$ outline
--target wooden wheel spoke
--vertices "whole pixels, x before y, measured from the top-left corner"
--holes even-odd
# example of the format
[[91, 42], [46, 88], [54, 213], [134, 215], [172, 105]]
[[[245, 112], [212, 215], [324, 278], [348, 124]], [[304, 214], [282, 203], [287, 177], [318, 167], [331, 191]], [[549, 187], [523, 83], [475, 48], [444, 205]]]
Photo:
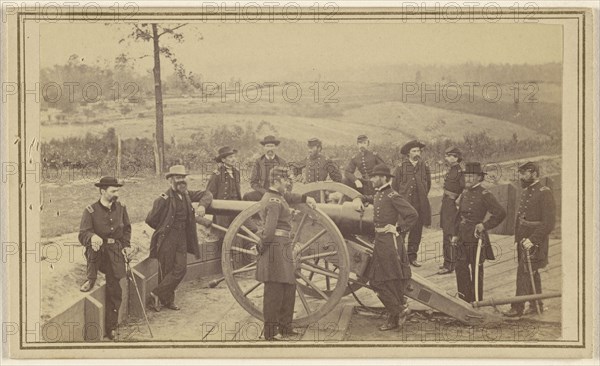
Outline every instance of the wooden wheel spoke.
[[242, 234], [238, 233], [236, 233], [236, 236], [252, 243], [257, 244], [258, 244], [259, 240], [256, 240], [252, 238]]
[[[314, 276], [315, 272], [311, 272], [309, 276], [309, 279], [312, 280], [313, 276]], [[319, 265], [318, 264], [320, 260], [320, 258], [317, 258], [316, 262], [315, 260], [315, 265]]]
[[244, 296], [246, 297], [257, 288], [262, 284], [262, 282], [258, 282], [249, 289], [244, 292]]
[[243, 231], [255, 240], [255, 244], [257, 242], [260, 242], [261, 239], [253, 232], [244, 225], [242, 225], [241, 228]]
[[254, 256], [257, 256], [258, 253], [251, 250], [238, 247], [234, 246], [232, 246], [231, 249], [233, 251], [235, 251], [247, 254]]
[[[340, 277], [336, 273], [319, 266], [315, 266], [307, 263], [301, 263], [301, 268], [311, 272], [314, 273], [320, 274], [326, 277], [326, 281], [329, 282], [329, 278], [333, 278], [337, 279]], [[330, 287], [326, 290], [330, 291]], [[307, 279], [311, 280], [310, 278]]]
[[[328, 291], [331, 291], [330, 276], [331, 275], [327, 276], [326, 277], [326, 287]], [[328, 272], [329, 270], [329, 265], [327, 261], [325, 261], [325, 265]], [[329, 272], [332, 273], [334, 272]]]
[[328, 301], [330, 299], [329, 298], [323, 291], [319, 289], [317, 285], [315, 284], [299, 271], [296, 271], [296, 272], [300, 278], [304, 281], [318, 293], [324, 300]]
[[296, 241], [298, 234], [302, 228], [308, 215], [307, 213], [304, 213], [298, 226], [296, 230], [292, 239], [292, 243], [294, 243]]
[[320, 197], [320, 203], [325, 203], [325, 190], [321, 190], [319, 191]]
[[318, 253], [310, 255], [300, 257], [299, 260], [302, 262], [313, 259], [322, 258], [334, 255], [336, 255], [339, 253], [336, 251], [329, 251], [331, 252], [326, 252]]
[[238, 269], [235, 270], [231, 273], [234, 275], [242, 273], [250, 272], [251, 271], [256, 270], [256, 261], [251, 263], [250, 264]]
[[299, 249], [298, 248], [298, 253], [302, 253], [304, 251], [317, 240], [322, 236], [327, 233], [327, 229], [323, 229], [320, 231], [314, 236], [305, 243], [301, 245]]
[[300, 285], [296, 287], [298, 294], [303, 305], [307, 313], [307, 314], [311, 314], [312, 312], [304, 294]]

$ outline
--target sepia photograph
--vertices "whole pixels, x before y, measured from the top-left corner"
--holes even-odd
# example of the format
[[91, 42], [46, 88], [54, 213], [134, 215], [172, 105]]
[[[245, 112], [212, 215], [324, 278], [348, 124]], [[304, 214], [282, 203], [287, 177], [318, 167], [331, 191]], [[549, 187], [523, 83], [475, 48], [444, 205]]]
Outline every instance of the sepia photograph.
[[170, 358], [169, 350], [182, 349], [178, 357], [537, 357], [591, 357], [597, 305], [592, 288], [598, 285], [596, 272], [594, 163], [596, 122], [592, 123], [597, 55], [590, 28], [597, 20], [589, 9], [543, 8], [533, 3], [488, 6], [399, 4], [397, 8], [345, 8], [330, 2], [306, 6], [291, 2], [277, 5], [200, 3], [196, 8], [144, 8], [141, 3], [46, 8], [6, 6], [9, 47], [15, 47], [2, 83], [9, 125], [3, 124], [3, 185], [10, 197], [3, 200], [7, 233], [3, 238], [4, 298], [13, 310], [3, 325], [3, 338], [12, 340], [11, 358]]

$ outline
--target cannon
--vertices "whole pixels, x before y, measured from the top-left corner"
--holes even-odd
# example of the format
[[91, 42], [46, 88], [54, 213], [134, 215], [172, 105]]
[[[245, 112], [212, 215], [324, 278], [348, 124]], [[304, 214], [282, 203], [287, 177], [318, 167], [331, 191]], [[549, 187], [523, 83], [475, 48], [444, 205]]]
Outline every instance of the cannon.
[[[344, 184], [329, 182], [316, 182], [295, 187], [295, 192], [316, 197], [319, 203], [314, 211], [303, 204], [290, 206], [295, 210], [292, 226], [292, 239], [296, 264], [297, 298], [294, 325], [299, 327], [313, 324], [332, 311], [343, 297], [363, 287], [368, 287], [367, 279], [363, 277], [368, 268], [373, 249], [371, 238], [374, 234], [373, 207], [369, 206], [359, 212], [351, 201], [360, 197], [360, 193]], [[261, 292], [256, 290], [263, 285], [254, 279], [258, 253], [255, 246], [259, 239], [255, 233], [258, 214], [263, 207], [260, 202], [215, 200], [207, 210], [208, 214], [236, 216], [227, 229], [214, 224], [211, 226], [224, 232], [221, 259], [223, 278], [212, 282], [211, 287], [224, 280], [236, 300], [246, 311], [259, 320], [263, 320]], [[501, 305], [520, 299], [516, 297], [494, 301], [469, 303], [446, 293], [434, 283], [413, 272], [412, 278], [409, 282], [406, 295], [410, 298], [448, 315], [468, 325], [474, 325], [503, 321], [500, 316], [477, 310], [483, 306]], [[557, 297], [561, 294], [550, 293], [528, 296], [526, 300]], [[327, 196], [337, 196], [337, 203], [326, 203]]]

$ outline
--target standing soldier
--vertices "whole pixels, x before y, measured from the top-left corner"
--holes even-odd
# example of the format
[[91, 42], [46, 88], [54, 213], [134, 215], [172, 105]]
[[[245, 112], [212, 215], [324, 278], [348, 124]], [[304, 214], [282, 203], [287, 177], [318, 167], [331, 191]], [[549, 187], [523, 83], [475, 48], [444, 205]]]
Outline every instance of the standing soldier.
[[[237, 150], [229, 146], [225, 146], [218, 150], [218, 156], [214, 159], [219, 165], [211, 175], [206, 190], [211, 192], [214, 199], [225, 200], [241, 200], [240, 177], [240, 171], [234, 167], [237, 162]], [[228, 227], [233, 219], [233, 216], [215, 216], [213, 221], [220, 226]]]
[[401, 149], [401, 154], [407, 157], [396, 167], [392, 184], [392, 188], [396, 191], [414, 207], [419, 215], [417, 223], [413, 226], [408, 235], [408, 256], [411, 266], [420, 267], [421, 265], [417, 260], [417, 256], [422, 236], [423, 226], [431, 226], [431, 210], [429, 201], [427, 197], [431, 187], [431, 176], [429, 167], [421, 159], [422, 148], [426, 146], [418, 141], [414, 140], [405, 144]]
[[[455, 224], [455, 231], [457, 235], [452, 238], [453, 245], [457, 245], [456, 277], [459, 297], [469, 303], [475, 301], [475, 275], [478, 271], [478, 283], [479, 301], [483, 300], [483, 263], [485, 259], [495, 260], [489, 237], [488, 231], [499, 225], [506, 216], [506, 211], [497, 201], [493, 194], [481, 186], [485, 174], [482, 170], [480, 163], [476, 162], [466, 163], [464, 175], [465, 179], [465, 189], [459, 199], [459, 206]], [[481, 252], [479, 261], [476, 257], [479, 239], [481, 242]], [[490, 216], [486, 221], [485, 218], [489, 211]], [[478, 264], [479, 269], [475, 271]]]
[[444, 180], [444, 191], [440, 213], [440, 226], [443, 232], [443, 252], [444, 262], [440, 267], [439, 275], [453, 273], [456, 260], [456, 248], [451, 242], [452, 237], [456, 235], [454, 231], [454, 222], [457, 212], [457, 199], [462, 192], [465, 186], [465, 182], [462, 169], [459, 163], [462, 161], [461, 152], [457, 147], [449, 147], [445, 152], [445, 160], [449, 168]]
[[[187, 272], [187, 253], [194, 254], [198, 259], [200, 255], [197, 236], [195, 216], [204, 216], [205, 210], [212, 202], [212, 194], [208, 191], [188, 191], [186, 178], [187, 174], [184, 165], [175, 165], [170, 168], [166, 176], [171, 186], [167, 191], [155, 199], [153, 206], [145, 221], [151, 228], [155, 229], [151, 239], [150, 248], [150, 258], [157, 258], [159, 271], [158, 285], [150, 294], [153, 300], [150, 307], [157, 311], [161, 311], [161, 304], [172, 310], [180, 310], [174, 301], [175, 290]], [[192, 202], [200, 202], [197, 213], [192, 206]]]
[[[534, 162], [528, 162], [519, 167], [520, 182], [523, 189], [515, 226], [515, 241], [518, 257], [518, 266], [516, 280], [516, 296], [542, 293], [541, 277], [538, 270], [545, 267], [548, 263], [549, 234], [553, 230], [555, 223], [555, 203], [551, 189], [539, 182], [539, 167]], [[511, 304], [511, 310], [504, 315], [511, 317], [521, 316], [524, 311], [524, 302]], [[536, 306], [534, 302], [530, 302], [529, 310], [538, 309], [543, 313], [543, 306], [542, 301], [538, 301]]]
[[119, 196], [119, 189], [122, 185], [113, 177], [103, 177], [95, 185], [100, 190], [100, 199], [90, 205], [83, 211], [78, 238], [80, 243], [85, 246], [88, 263], [88, 281], [81, 290], [89, 291], [95, 283], [97, 269], [104, 273], [106, 281], [105, 302], [105, 334], [110, 339], [116, 339], [116, 330], [118, 323], [118, 313], [122, 298], [122, 291], [119, 280], [126, 276], [125, 255], [127, 255], [125, 248], [130, 247], [131, 227], [126, 207], [117, 201]]
[[[382, 158], [375, 152], [370, 152], [369, 147], [370, 141], [366, 135], [359, 135], [357, 138], [357, 145], [359, 152], [353, 156], [346, 167], [345, 171], [344, 184], [356, 189], [364, 195], [369, 196], [374, 194], [374, 190], [370, 180], [371, 174], [375, 166], [379, 164], [385, 164]], [[357, 168], [362, 178], [357, 178], [355, 175]]]
[[[317, 138], [312, 138], [308, 140], [308, 146], [309, 154], [307, 158], [298, 164], [295, 164], [296, 168], [302, 170], [302, 182], [307, 183], [318, 182], [327, 180], [328, 176], [334, 182], [342, 182], [342, 175], [338, 167], [327, 157], [321, 154], [322, 148], [322, 142]], [[318, 193], [315, 193], [314, 198], [318, 201], [320, 201], [320, 197], [318, 197]]]
[[278, 340], [277, 335], [288, 337], [298, 335], [292, 328], [296, 288], [296, 280], [295, 275], [296, 265], [293, 253], [293, 244], [291, 240], [291, 227], [292, 215], [289, 204], [305, 202], [312, 208], [316, 208], [316, 202], [313, 198], [290, 193], [292, 184], [285, 167], [274, 167], [269, 174], [270, 187], [262, 197], [261, 201], [265, 208], [259, 213], [265, 225], [263, 231], [260, 235], [261, 240], [257, 247], [259, 254], [257, 261], [256, 279], [264, 284], [263, 308], [264, 320], [264, 338], [269, 341]]
[[[387, 321], [378, 329], [385, 331], [397, 328], [404, 320], [408, 310], [404, 300], [404, 292], [408, 281], [411, 277], [411, 271], [402, 233], [406, 232], [418, 221], [418, 214], [415, 209], [392, 188], [389, 181], [392, 176], [388, 167], [384, 164], [379, 164], [373, 170], [370, 178], [375, 190], [375, 194], [372, 198], [374, 206], [374, 215], [375, 237], [373, 253], [369, 271], [367, 275], [370, 285], [373, 287], [388, 313]], [[397, 233], [397, 224], [401, 232]]]
[[263, 147], [265, 153], [255, 162], [251, 175], [250, 184], [253, 191], [248, 192], [244, 195], [243, 199], [247, 201], [260, 201], [262, 197], [269, 187], [269, 174], [272, 169], [277, 166], [285, 167], [287, 162], [275, 153], [281, 141], [270, 135], [264, 138], [260, 143]]

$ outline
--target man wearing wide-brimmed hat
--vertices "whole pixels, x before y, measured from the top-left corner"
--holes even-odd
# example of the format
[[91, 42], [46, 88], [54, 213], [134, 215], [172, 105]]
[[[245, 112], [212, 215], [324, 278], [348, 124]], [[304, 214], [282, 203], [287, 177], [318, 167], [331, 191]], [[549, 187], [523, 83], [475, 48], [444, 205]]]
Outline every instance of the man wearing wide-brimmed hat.
[[126, 207], [118, 201], [119, 189], [122, 185], [115, 177], [103, 177], [94, 185], [99, 188], [100, 196], [99, 200], [86, 207], [82, 216], [78, 238], [80, 243], [86, 247], [85, 251], [87, 262], [87, 280], [79, 289], [84, 292], [90, 291], [95, 283], [98, 269], [105, 274], [106, 283], [105, 300], [105, 333], [108, 338], [115, 339], [118, 320], [118, 311], [120, 307], [122, 298], [122, 291], [119, 281], [126, 276], [125, 263], [126, 248], [130, 247], [131, 231], [131, 226]]
[[375, 236], [373, 253], [368, 273], [365, 275], [389, 314], [387, 320], [379, 329], [385, 331], [397, 328], [404, 320], [408, 309], [405, 303], [404, 294], [408, 281], [411, 277], [411, 270], [402, 234], [408, 231], [418, 221], [418, 214], [412, 206], [395, 191], [391, 188], [390, 181], [392, 175], [389, 168], [383, 163], [374, 167], [370, 174], [370, 178], [375, 190], [374, 196], [364, 197], [374, 204], [374, 212], [373, 221], [375, 228]]
[[431, 226], [431, 210], [428, 196], [431, 186], [431, 175], [429, 167], [421, 158], [422, 150], [426, 145], [416, 139], [405, 144], [400, 151], [405, 157], [395, 169], [392, 183], [392, 187], [416, 209], [419, 215], [419, 219], [413, 227], [408, 235], [408, 255], [411, 265], [417, 267], [421, 266], [417, 259], [417, 254], [419, 249], [422, 236], [423, 226]]
[[443, 253], [444, 263], [440, 266], [438, 274], [442, 275], [454, 272], [456, 258], [456, 249], [451, 242], [452, 237], [455, 236], [454, 227], [454, 223], [457, 212], [457, 206], [456, 202], [463, 190], [465, 186], [463, 171], [459, 163], [463, 160], [461, 152], [457, 147], [451, 146], [445, 150], [445, 159], [448, 169], [447, 174], [445, 175], [443, 188], [444, 192], [441, 205], [440, 214], [440, 224], [443, 234]]
[[[489, 237], [488, 231], [499, 225], [506, 218], [506, 211], [498, 202], [492, 193], [481, 185], [486, 174], [482, 169], [480, 162], [467, 162], [465, 166], [464, 174], [465, 180], [465, 189], [459, 198], [458, 211], [455, 223], [455, 235], [452, 239], [453, 245], [457, 245], [457, 258], [455, 270], [459, 297], [467, 302], [479, 301], [483, 300], [483, 281], [484, 277], [483, 264], [486, 259], [495, 260]], [[476, 299], [475, 282], [476, 273], [478, 273], [478, 287], [479, 299]], [[481, 243], [480, 256], [477, 260], [477, 249], [480, 239]], [[489, 217], [485, 219], [489, 212]]]
[[[212, 201], [212, 195], [210, 191], [188, 191], [186, 178], [188, 174], [183, 165], [176, 165], [171, 167], [165, 176], [170, 184], [170, 188], [155, 199], [153, 206], [145, 221], [151, 228], [155, 229], [151, 239], [150, 248], [150, 258], [157, 258], [159, 271], [158, 286], [150, 293], [152, 300], [150, 307], [159, 312], [162, 305], [173, 310], [180, 310], [174, 301], [176, 288], [184, 277], [187, 269], [187, 253], [194, 254], [198, 259], [200, 255], [196, 226], [196, 216], [204, 216], [205, 211]], [[193, 208], [192, 202], [199, 202], [198, 211]]]
[[[217, 167], [212, 173], [209, 179], [206, 190], [212, 193], [214, 199], [225, 200], [241, 200], [242, 196], [240, 186], [240, 172], [235, 166], [237, 163], [237, 150], [229, 146], [224, 146], [219, 149], [217, 155], [214, 160], [218, 163]], [[214, 222], [219, 225], [226, 227], [230, 224], [234, 217], [230, 216], [219, 216], [215, 215]]]
[[[364, 195], [372, 195], [374, 192], [370, 179], [372, 171], [377, 164], [386, 164], [381, 157], [377, 153], [370, 150], [369, 147], [370, 143], [369, 139], [366, 135], [362, 134], [357, 137], [357, 143], [358, 153], [352, 157], [345, 169], [344, 174], [344, 184], [356, 189]], [[360, 177], [355, 176], [357, 169], [360, 174]]]
[[262, 197], [269, 187], [269, 174], [272, 169], [277, 166], [286, 167], [287, 163], [285, 160], [276, 154], [280, 141], [275, 136], [269, 135], [259, 142], [263, 146], [264, 154], [258, 159], [257, 159], [253, 167], [250, 180], [250, 184], [253, 191], [249, 192], [244, 195], [243, 199], [247, 201], [260, 201]]
[[[548, 263], [549, 235], [555, 226], [555, 200], [551, 189], [540, 181], [540, 173], [538, 164], [530, 162], [518, 166], [519, 178], [522, 190], [515, 226], [515, 241], [518, 259], [518, 264], [516, 276], [516, 296], [527, 295], [542, 293], [542, 284], [539, 269], [546, 267]], [[511, 310], [504, 314], [510, 317], [523, 316], [525, 309], [525, 302], [511, 303]], [[529, 301], [529, 311], [545, 311], [541, 299], [536, 305], [535, 301]]]

